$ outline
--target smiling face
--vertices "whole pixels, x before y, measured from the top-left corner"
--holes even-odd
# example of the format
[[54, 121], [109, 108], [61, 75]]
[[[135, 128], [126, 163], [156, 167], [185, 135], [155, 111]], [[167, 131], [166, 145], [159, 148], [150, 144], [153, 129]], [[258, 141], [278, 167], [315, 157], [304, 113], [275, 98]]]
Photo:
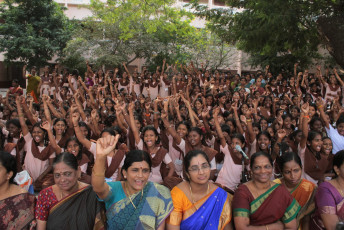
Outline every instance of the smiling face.
[[131, 166], [126, 170], [122, 170], [123, 175], [127, 182], [129, 189], [130, 191], [131, 189], [131, 194], [138, 192], [143, 189], [147, 182], [150, 175], [150, 170], [149, 165], [146, 161], [143, 161], [139, 162], [133, 162]]
[[9, 133], [12, 137], [19, 137], [20, 133], [20, 128], [19, 128], [13, 124], [12, 123], [8, 125], [8, 129]]
[[190, 181], [197, 184], [204, 184], [208, 183], [210, 176], [210, 165], [204, 157], [200, 154], [197, 155], [191, 159], [189, 168], [186, 170], [188, 171], [187, 175]]
[[186, 125], [182, 124], [180, 124], [177, 129], [178, 130], [176, 130], [178, 134], [181, 138], [185, 138], [186, 137], [188, 133], [188, 129], [187, 129]]
[[252, 179], [257, 182], [261, 183], [265, 183], [269, 182], [272, 175], [273, 169], [273, 168], [267, 157], [263, 156], [259, 156], [255, 158], [255, 159], [252, 166]]
[[324, 153], [327, 155], [331, 154], [333, 147], [332, 140], [328, 138], [327, 138], [323, 140], [322, 151]]
[[269, 144], [270, 146], [270, 141], [268, 137], [265, 135], [260, 135], [257, 141], [258, 143], [259, 148], [263, 151], [268, 150]]
[[191, 131], [188, 136], [188, 139], [190, 143], [192, 146], [196, 146], [201, 144], [202, 136], [200, 135], [195, 131]]
[[44, 134], [45, 134], [43, 130], [40, 128], [36, 126], [33, 128], [32, 135], [32, 136], [35, 142], [38, 143], [43, 143], [44, 141]]
[[67, 191], [65, 192], [72, 191], [77, 185], [78, 179], [81, 175], [81, 172], [72, 168], [65, 163], [64, 162], [60, 162], [55, 165], [53, 175], [54, 173], [54, 178], [55, 184], [63, 191]]

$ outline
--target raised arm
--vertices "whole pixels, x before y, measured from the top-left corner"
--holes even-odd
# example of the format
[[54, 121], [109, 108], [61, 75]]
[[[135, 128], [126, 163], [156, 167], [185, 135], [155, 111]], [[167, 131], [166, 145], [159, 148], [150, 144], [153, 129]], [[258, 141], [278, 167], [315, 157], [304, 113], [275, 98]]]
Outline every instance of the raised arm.
[[330, 123], [326, 116], [326, 115], [324, 111], [324, 105], [322, 99], [323, 98], [317, 98], [316, 101], [316, 105], [320, 113], [320, 116], [325, 125], [325, 126], [328, 130], [330, 127]]
[[93, 168], [92, 177], [92, 185], [93, 189], [100, 199], [105, 199], [108, 195], [110, 190], [109, 186], [105, 181], [105, 167], [107, 156], [110, 152], [114, 150], [119, 138], [119, 135], [113, 136], [110, 135], [103, 138], [99, 138], [97, 142], [96, 153], [96, 157], [95, 164]]
[[16, 100], [18, 115], [22, 131], [23, 135], [26, 136], [29, 132], [29, 130], [26, 124], [24, 117], [23, 111], [21, 105], [20, 97], [17, 97]]
[[56, 154], [60, 154], [62, 151], [62, 150], [58, 144], [57, 145], [56, 140], [54, 136], [52, 131], [51, 124], [50, 125], [49, 121], [45, 121], [45, 122], [41, 124], [41, 128], [47, 131], [49, 140], [50, 143], [55, 150]]
[[135, 140], [135, 141], [137, 145], [139, 143], [141, 139], [139, 133], [139, 132], [136, 126], [134, 116], [134, 104], [132, 101], [129, 105], [128, 109], [130, 120], [130, 127], [133, 133]]
[[237, 113], [238, 109], [237, 102], [236, 102], [232, 104], [231, 107], [233, 111], [234, 115], [234, 119], [236, 124], [237, 130], [239, 133], [243, 135], [244, 133], [244, 131], [241, 124], [240, 119], [238, 115], [238, 111]]
[[218, 120], [218, 116], [220, 109], [219, 107], [218, 107], [214, 109], [213, 116], [216, 129], [218, 136], [220, 140], [222, 148], [223, 147], [227, 146], [225, 145], [227, 144], [225, 139], [221, 128]]
[[84, 137], [84, 136], [81, 130], [80, 129], [79, 124], [80, 114], [78, 112], [74, 112], [72, 115], [72, 121], [74, 129], [76, 136], [80, 143], [84, 146], [89, 150], [91, 147], [91, 141]]
[[310, 119], [308, 114], [309, 112], [309, 107], [308, 103], [306, 103], [302, 105], [301, 110], [302, 111], [300, 115], [300, 122], [302, 122], [302, 135], [301, 139], [300, 144], [301, 149], [304, 149], [306, 146], [308, 135], [309, 130], [308, 123]]
[[249, 140], [251, 144], [253, 143], [256, 138], [256, 135], [254, 131], [253, 132], [252, 119], [252, 108], [251, 108], [247, 110], [245, 116], [246, 118], [247, 128], [249, 135]]

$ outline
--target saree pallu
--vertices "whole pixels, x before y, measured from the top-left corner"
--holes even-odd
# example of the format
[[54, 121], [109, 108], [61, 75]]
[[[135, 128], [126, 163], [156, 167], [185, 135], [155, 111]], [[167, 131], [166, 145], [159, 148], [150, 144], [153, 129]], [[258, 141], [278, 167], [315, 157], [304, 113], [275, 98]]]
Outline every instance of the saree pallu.
[[192, 229], [197, 230], [213, 230], [222, 229], [231, 221], [230, 202], [229, 198], [229, 194], [222, 189], [218, 187], [207, 199], [197, 202], [188, 210], [183, 214], [184, 217], [180, 224], [180, 230], [190, 230]]
[[324, 182], [319, 185], [315, 198], [315, 202], [316, 210], [311, 216], [310, 229], [315, 230], [321, 230], [325, 228], [322, 221], [321, 214], [337, 215], [339, 220], [340, 221], [344, 221], [344, 198], [336, 188], [329, 182]]
[[72, 194], [60, 201], [51, 208], [48, 218], [47, 223], [47, 230], [58, 230], [62, 229], [67, 230], [67, 229], [74, 230], [104, 229], [105, 221], [105, 217], [104, 213], [105, 209], [103, 204], [97, 200], [96, 195], [91, 186], [87, 186]]
[[243, 184], [235, 192], [232, 204], [234, 217], [246, 217], [250, 219], [250, 225], [257, 226], [267, 225], [275, 222], [280, 220], [284, 223], [288, 223], [294, 219], [295, 219], [300, 209], [300, 206], [297, 202], [291, 195], [288, 190], [279, 184], [274, 185], [264, 193], [255, 199], [245, 184]]
[[[128, 230], [139, 229], [143, 229], [148, 230], [152, 229], [157, 229], [161, 224], [169, 215], [173, 209], [173, 205], [170, 192], [167, 188], [159, 184], [151, 182], [148, 182], [146, 186], [144, 187], [143, 192], [139, 192], [131, 196], [131, 200], [127, 197], [115, 203], [108, 209], [106, 213], [108, 226], [108, 229]], [[134, 208], [133, 203], [135, 206]]]
[[[300, 230], [302, 229], [301, 223], [300, 223], [302, 219], [303, 218], [308, 215], [309, 215], [315, 210], [315, 206], [314, 199], [316, 191], [316, 185], [309, 181], [305, 179], [302, 179], [298, 185], [291, 191], [291, 194], [299, 204], [301, 208], [297, 216], [297, 223], [299, 227], [297, 228]], [[279, 184], [281, 184], [281, 179], [277, 179], [273, 181]]]
[[28, 193], [23, 193], [5, 199], [0, 201], [0, 229], [15, 230], [23, 230], [30, 229], [32, 221], [35, 219], [34, 213], [35, 207], [35, 203], [36, 199], [35, 196]]

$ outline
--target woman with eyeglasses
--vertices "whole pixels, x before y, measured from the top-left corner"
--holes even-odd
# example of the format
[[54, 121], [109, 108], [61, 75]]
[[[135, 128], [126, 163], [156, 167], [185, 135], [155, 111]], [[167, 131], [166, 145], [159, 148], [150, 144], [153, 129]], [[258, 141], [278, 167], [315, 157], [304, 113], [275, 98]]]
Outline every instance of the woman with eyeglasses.
[[186, 154], [184, 159], [185, 177], [186, 180], [174, 187], [171, 192], [174, 208], [167, 221], [167, 229], [171, 230], [178, 229], [227, 229], [225, 230], [232, 229], [231, 217], [231, 206], [230, 195], [225, 191], [209, 181], [211, 169], [209, 160], [207, 154], [200, 150], [192, 150]]
[[270, 181], [273, 171], [273, 162], [270, 155], [264, 152], [258, 152], [253, 154], [250, 161], [250, 166], [252, 173], [252, 180], [240, 186], [235, 192], [232, 204], [233, 208], [234, 223], [237, 230], [246, 229], [259, 229], [263, 230], [276, 229], [297, 229], [296, 217], [299, 211], [300, 206], [285, 187]]
[[55, 184], [41, 191], [38, 197], [35, 212], [37, 223], [37, 230], [52, 229], [102, 229], [104, 228], [105, 221], [102, 220], [101, 211], [104, 211], [102, 204], [97, 199], [96, 195], [91, 186], [82, 182], [78, 181], [81, 175], [80, 167], [78, 169], [78, 159], [72, 154], [67, 152], [63, 152], [56, 157], [53, 163], [53, 173]]

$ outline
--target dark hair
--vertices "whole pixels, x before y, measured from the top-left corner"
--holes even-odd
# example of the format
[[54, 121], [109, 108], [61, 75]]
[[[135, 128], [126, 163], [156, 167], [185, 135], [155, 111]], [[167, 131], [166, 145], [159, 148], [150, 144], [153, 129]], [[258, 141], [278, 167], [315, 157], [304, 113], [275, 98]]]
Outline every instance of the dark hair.
[[300, 158], [297, 153], [291, 152], [287, 152], [283, 154], [279, 159], [279, 167], [282, 172], [284, 168], [284, 166], [285, 164], [291, 161], [295, 161], [300, 167], [301, 169], [302, 167], [302, 163]]
[[234, 135], [233, 133], [231, 137], [232, 141], [234, 138], [238, 139], [243, 143], [241, 144], [245, 144], [245, 138], [242, 134], [238, 133], [234, 133]]
[[18, 119], [11, 119], [6, 122], [6, 127], [8, 127], [8, 125], [12, 124], [18, 128], [20, 129], [21, 127], [20, 123]]
[[69, 142], [74, 141], [79, 145], [79, 150], [76, 156], [76, 157], [78, 161], [82, 159], [82, 150], [83, 146], [82, 145], [79, 141], [75, 136], [71, 136], [73, 137], [69, 137], [66, 142], [65, 147], [65, 151], [67, 151], [67, 147], [69, 143]]
[[86, 123], [82, 121], [79, 121], [79, 127], [85, 127], [86, 128], [88, 133], [86, 137], [88, 139], [90, 139], [91, 135], [91, 133], [90, 129]]
[[116, 135], [114, 129], [110, 128], [107, 128], [103, 129], [103, 130], [100, 135], [101, 138], [104, 132], [105, 134], [106, 132], [110, 134], [111, 136], [115, 136]]
[[229, 136], [231, 135], [230, 128], [227, 124], [223, 124], [222, 126], [221, 124], [221, 128], [222, 132], [226, 132]]
[[157, 138], [158, 138], [156, 142], [154, 143], [159, 144], [160, 142], [160, 136], [158, 132], [154, 126], [148, 125], [149, 126], [145, 126], [142, 131], [142, 135], [144, 136], [146, 132], [146, 131], [150, 130], [153, 131]]
[[[210, 164], [209, 158], [208, 157], [206, 153], [201, 150], [191, 150], [193, 151], [189, 151], [184, 158], [183, 164], [184, 166], [185, 171], [187, 172], [189, 167], [190, 167], [190, 165], [192, 158], [197, 157], [195, 156], [201, 155], [205, 158], [208, 163]], [[185, 180], [189, 181], [189, 178], [187, 176], [183, 179], [187, 179]]]
[[0, 151], [0, 162], [4, 168], [5, 168], [7, 173], [11, 172], [12, 170], [13, 174], [12, 176], [9, 180], [10, 185], [11, 184], [15, 184], [14, 179], [17, 173], [16, 160], [14, 156], [13, 156], [9, 153], [5, 151]]
[[142, 150], [131, 150], [126, 154], [123, 166], [122, 165], [121, 172], [123, 178], [123, 170], [127, 171], [130, 166], [135, 162], [140, 162], [145, 161], [149, 165], [150, 171], [152, 166], [152, 161], [150, 155], [146, 152]]
[[264, 156], [264, 157], [268, 158], [269, 161], [272, 166], [273, 166], [273, 161], [271, 155], [267, 153], [260, 151], [261, 152], [257, 152], [252, 155], [250, 159], [250, 168], [252, 169], [256, 158], [260, 156]]
[[315, 137], [319, 135], [322, 136], [321, 133], [320, 133], [316, 131], [311, 130], [308, 134], [307, 141], [309, 142], [314, 141], [312, 140], [316, 138]]
[[190, 123], [186, 121], [182, 121], [180, 122], [176, 125], [176, 129], [179, 129], [177, 128], [181, 125], [187, 126], [186, 127], [188, 131], [189, 132], [191, 128], [190, 125]]
[[72, 154], [68, 152], [62, 152], [54, 159], [53, 164], [53, 169], [55, 169], [56, 164], [63, 162], [71, 168], [75, 170], [78, 170], [78, 162], [76, 157]]
[[[67, 129], [67, 123], [65, 119], [63, 118], [56, 118], [53, 123], [53, 127], [54, 126], [58, 123], [57, 122], [61, 121], [64, 122], [64, 123]], [[56, 133], [56, 132], [54, 128], [53, 129], [53, 134], [55, 137]]]
[[337, 128], [339, 124], [344, 123], [344, 116], [342, 113], [337, 120], [336, 123]]
[[[336, 166], [338, 168], [342, 167], [340, 166], [343, 165], [344, 161], [344, 150], [340, 150], [342, 151], [338, 151], [334, 156], [333, 161], [333, 166]], [[337, 173], [336, 175], [338, 176]]]
[[105, 118], [104, 125], [107, 127], [112, 127], [113, 121], [114, 123], [117, 119], [116, 115], [112, 115], [114, 114], [110, 115]]
[[257, 141], [260, 137], [260, 136], [264, 135], [265, 136], [271, 141], [271, 136], [269, 132], [265, 131], [261, 131], [257, 136], [256, 140], [257, 138]]
[[315, 122], [320, 121], [322, 125], [322, 120], [318, 117], [317, 116], [313, 116], [309, 124], [310, 124], [310, 128], [312, 129], [314, 125]]
[[[32, 133], [35, 127], [36, 127], [43, 131], [43, 138], [44, 146], [47, 146], [49, 144], [49, 140], [47, 131], [41, 127], [42, 122], [41, 124], [41, 122], [38, 122], [34, 124], [32, 128]], [[39, 142], [38, 144], [34, 138], [33, 140], [36, 145], [39, 144]]]

